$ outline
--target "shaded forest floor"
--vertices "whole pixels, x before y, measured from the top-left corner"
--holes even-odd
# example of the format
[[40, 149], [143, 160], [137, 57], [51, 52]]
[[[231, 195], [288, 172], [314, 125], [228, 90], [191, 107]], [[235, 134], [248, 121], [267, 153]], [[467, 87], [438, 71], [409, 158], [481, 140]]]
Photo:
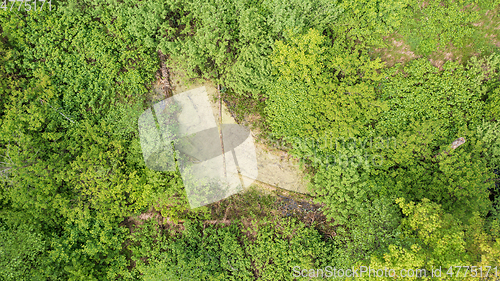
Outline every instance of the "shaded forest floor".
[[[500, 48], [500, 6], [495, 9], [487, 11], [481, 14], [481, 19], [477, 22], [471, 24], [474, 26], [479, 27], [479, 31], [475, 34], [476, 40], [460, 47], [455, 46], [451, 43], [445, 46], [437, 46], [437, 50], [426, 57], [433, 65], [443, 71], [443, 66], [446, 61], [456, 61], [460, 63], [465, 63], [472, 57], [491, 55], [497, 48]], [[398, 63], [405, 64], [411, 60], [424, 57], [424, 55], [414, 52], [405, 38], [396, 31], [390, 35], [383, 38], [386, 46], [382, 48], [375, 48], [371, 50], [371, 54], [372, 58], [379, 58], [386, 63], [386, 67], [391, 67]]]
[[[206, 206], [209, 211], [208, 218], [202, 219], [204, 225], [214, 224], [220, 224], [229, 225], [230, 223], [239, 222], [244, 226], [248, 226], [255, 221], [259, 221], [264, 218], [272, 218], [276, 219], [288, 217], [294, 218], [302, 222], [306, 227], [313, 227], [320, 231], [326, 239], [336, 236], [336, 226], [332, 226], [332, 221], [327, 219], [322, 210], [323, 205], [315, 204], [312, 197], [307, 195], [291, 192], [281, 189], [264, 189], [259, 186], [253, 185], [245, 191]], [[179, 216], [187, 219], [172, 220], [170, 217], [163, 217], [159, 206], [158, 209], [152, 207], [149, 211], [136, 216], [127, 218], [124, 223], [133, 233], [135, 227], [142, 224], [149, 219], [155, 219], [162, 227], [178, 231], [184, 230], [183, 223], [195, 215], [192, 211], [186, 211]]]
[[[177, 220], [163, 214], [167, 214], [166, 209], [176, 207], [159, 205], [139, 215], [126, 218], [122, 224], [127, 226], [133, 234], [136, 227], [143, 224], [146, 220], [153, 219], [164, 228], [180, 232], [184, 230], [183, 223], [190, 219], [202, 220], [204, 225], [215, 224], [229, 225], [234, 222], [240, 222], [242, 226], [248, 226], [265, 218], [278, 219], [288, 217], [296, 218], [308, 227], [314, 227], [320, 231], [326, 239], [336, 236], [336, 226], [332, 226], [332, 221], [328, 220], [322, 211], [323, 205], [315, 204], [312, 196], [291, 191], [273, 186], [260, 181], [256, 181], [244, 191], [203, 207], [207, 210], [202, 216], [197, 209], [177, 213]], [[263, 111], [265, 98], [258, 100], [236, 94], [230, 91], [223, 91], [222, 97], [227, 109], [236, 122], [251, 129], [257, 143], [261, 144], [269, 153], [278, 151], [287, 156], [287, 147], [281, 147], [271, 140], [268, 134], [269, 130], [266, 124]], [[193, 88], [204, 86], [213, 87], [213, 82], [202, 79], [188, 79], [180, 69], [170, 69], [170, 83], [174, 94], [183, 92]], [[161, 79], [157, 75], [157, 79], [152, 85], [147, 101], [148, 107], [168, 97], [167, 93], [162, 88]]]

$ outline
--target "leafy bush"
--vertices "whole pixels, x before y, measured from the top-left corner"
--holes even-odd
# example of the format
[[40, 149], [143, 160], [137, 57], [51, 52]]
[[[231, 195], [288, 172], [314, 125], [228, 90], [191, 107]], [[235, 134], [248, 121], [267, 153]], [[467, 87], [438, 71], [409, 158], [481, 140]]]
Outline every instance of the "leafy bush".
[[333, 239], [333, 244], [336, 249], [335, 253], [332, 257], [332, 266], [334, 265], [338, 268], [349, 268], [356, 265], [358, 262], [369, 261], [372, 256], [376, 255], [380, 255], [386, 252], [390, 244], [395, 242], [399, 231], [399, 226], [401, 218], [400, 213], [395, 204], [388, 199], [384, 198], [377, 198], [370, 202], [363, 202], [363, 208], [356, 209], [356, 215], [350, 217], [350, 220], [343, 226], [338, 227], [336, 231], [337, 235]]
[[[141, 228], [141, 232], [133, 236], [132, 240], [134, 244], [131, 248], [137, 269], [143, 276], [143, 280], [150, 280], [184, 278], [191, 280], [220, 280], [219, 278], [227, 280], [235, 280], [240, 279], [249, 280], [252, 274], [249, 270], [250, 263], [239, 241], [241, 233], [236, 224], [228, 227], [210, 227], [202, 228], [200, 222], [188, 222], [184, 224], [185, 229], [180, 236], [172, 236], [167, 233], [156, 228], [154, 223], [150, 221]], [[147, 258], [147, 262], [143, 261]]]
[[44, 239], [43, 235], [26, 225], [14, 225], [9, 227], [0, 222], [0, 255], [2, 258], [0, 261], [0, 275], [3, 280], [42, 280], [49, 274], [55, 274], [55, 272], [47, 272], [53, 269], [48, 262], [46, 251], [48, 247], [47, 243]]
[[[147, 209], [162, 197], [173, 196], [183, 188], [175, 174], [152, 173], [145, 168], [137, 138], [136, 118], [143, 110], [144, 93], [148, 91], [144, 81], [152, 81], [157, 62], [153, 48], [146, 48], [125, 30], [126, 22], [116, 21], [109, 6], [101, 6], [90, 13], [89, 3], [82, 3], [74, 9], [54, 9], [50, 12], [1, 13], [0, 18], [3, 39], [0, 52], [16, 57], [0, 69], [2, 105], [0, 139], [0, 150], [2, 157], [2, 184], [1, 199], [6, 219], [12, 220], [13, 209], [19, 212], [16, 218], [30, 218], [42, 225], [40, 233], [50, 246], [51, 256], [43, 256], [47, 263], [57, 261], [67, 280], [84, 279], [108, 280], [120, 276], [126, 279], [128, 262], [122, 252], [124, 239], [123, 229], [118, 225], [124, 218]], [[24, 78], [15, 82], [16, 77]]]
[[[270, 86], [266, 109], [268, 114], [268, 119], [274, 135], [287, 141], [298, 147], [300, 142], [312, 140], [320, 143], [324, 138], [347, 137], [365, 135], [368, 127], [385, 108], [384, 104], [376, 100], [375, 82], [380, 80], [381, 76], [377, 72], [382, 66], [379, 60], [371, 61], [361, 51], [361, 56], [357, 51], [349, 52], [329, 48], [325, 37], [320, 35], [318, 31], [312, 29], [306, 34], [294, 37], [287, 43], [277, 43], [272, 59], [278, 78], [275, 84]], [[323, 152], [333, 152], [331, 147], [327, 147]], [[297, 156], [302, 157], [303, 152], [297, 151]]]
[[[373, 257], [370, 264], [370, 268], [392, 268], [399, 277], [400, 269], [426, 269], [425, 273], [420, 273], [429, 280], [432, 275], [431, 271], [441, 267], [441, 275], [444, 279], [459, 276], [461, 280], [466, 276], [470, 278], [474, 275], [470, 270], [465, 276], [465, 268], [458, 274], [456, 264], [468, 264], [476, 266], [497, 266], [499, 261], [498, 257], [499, 249], [498, 239], [493, 237], [486, 231], [484, 221], [478, 213], [474, 213], [469, 221], [465, 225], [442, 209], [440, 205], [432, 202], [428, 199], [424, 199], [417, 204], [413, 202], [406, 203], [404, 199], [397, 200], [405, 216], [403, 220], [400, 234], [397, 242], [389, 246], [389, 250], [385, 254]], [[380, 280], [392, 280], [395, 278], [385, 276]], [[418, 276], [410, 276], [410, 280], [419, 280]], [[366, 274], [363, 279], [369, 279]], [[498, 224], [495, 228], [498, 230]]]
[[[355, 216], [367, 208], [370, 204], [377, 196], [376, 192], [376, 187], [369, 179], [369, 172], [370, 168], [369, 163], [363, 160], [360, 150], [348, 149], [341, 148], [335, 163], [320, 166], [313, 179], [312, 189], [315, 196], [315, 201], [319, 203], [323, 203], [327, 206], [324, 212], [328, 218], [334, 218], [336, 223], [344, 225], [353, 220]], [[348, 162], [350, 160], [354, 161]]]
[[489, 165], [491, 169], [500, 169], [500, 127], [498, 122], [483, 122], [483, 125], [478, 126], [477, 131], [478, 137], [481, 141], [487, 153], [483, 156], [488, 160]]
[[185, 228], [182, 234], [176, 235], [161, 230], [151, 221], [141, 227], [141, 231], [132, 237], [133, 244], [132, 248], [133, 258], [137, 263], [137, 270], [142, 274], [144, 280], [156, 280], [166, 278], [176, 278], [181, 277], [190, 280], [277, 280], [293, 280], [291, 274], [293, 266], [300, 266], [304, 268], [317, 268], [324, 265], [329, 259], [330, 245], [322, 241], [321, 237], [317, 231], [293, 220], [285, 219], [274, 221], [265, 220], [258, 222], [254, 221], [249, 227], [244, 227], [236, 222], [228, 226], [203, 226], [198, 222], [189, 222], [184, 224]]
[[468, 67], [452, 62], [448, 62], [443, 66], [445, 71], [441, 72], [424, 59], [417, 59], [408, 63], [401, 72], [396, 66], [386, 73], [388, 79], [382, 83], [382, 94], [381, 98], [387, 102], [389, 109], [382, 114], [381, 119], [377, 127], [379, 131], [394, 135], [405, 130], [407, 126], [414, 122], [427, 120], [436, 122], [435, 138], [443, 137], [446, 142], [451, 143], [454, 136], [449, 136], [456, 134], [459, 128], [466, 125], [475, 127], [480, 124], [481, 120], [487, 116], [485, 109], [485, 102], [481, 99], [485, 92], [486, 88], [482, 87], [484, 76], [479, 65], [471, 63]]
[[[447, 211], [465, 219], [471, 210], [479, 211], [483, 216], [489, 209], [488, 190], [491, 186], [492, 173], [488, 168], [488, 160], [482, 153], [482, 145], [474, 131], [489, 114], [486, 110], [486, 103], [483, 97], [488, 90], [484, 72], [480, 68], [481, 64], [473, 60], [467, 67], [451, 62], [445, 64], [443, 72], [438, 72], [425, 60], [416, 60], [411, 62], [400, 72], [383, 83], [382, 96], [391, 109], [381, 114], [376, 130], [382, 134], [396, 137], [397, 148], [382, 152], [386, 161], [377, 173], [380, 180], [379, 185], [387, 187], [387, 194], [398, 197], [404, 197], [410, 200], [420, 200], [425, 197], [432, 198]], [[450, 149], [451, 143], [459, 137], [465, 137], [466, 143], [453, 151]], [[395, 69], [388, 72], [394, 74]]]
[[50, 251], [50, 259], [56, 263], [64, 266], [64, 271], [68, 277], [68, 280], [114, 280], [120, 277], [126, 280], [133, 280], [132, 275], [127, 268], [129, 262], [123, 253], [125, 240], [128, 230], [127, 228], [116, 225], [111, 225], [105, 221], [101, 221], [91, 217], [97, 217], [89, 211], [84, 217], [75, 222], [67, 222], [62, 233], [59, 237], [52, 239]]
[[255, 267], [256, 276], [260, 280], [292, 280], [291, 269], [296, 266], [303, 268], [318, 268], [326, 266], [325, 262], [327, 261], [331, 249], [329, 244], [325, 243], [317, 231], [312, 228], [306, 228], [302, 223], [298, 223], [292, 219], [283, 219], [272, 222], [265, 220], [246, 229], [247, 234], [250, 231], [256, 234], [256, 239], [252, 242], [247, 242], [247, 253], [251, 257], [252, 263]]

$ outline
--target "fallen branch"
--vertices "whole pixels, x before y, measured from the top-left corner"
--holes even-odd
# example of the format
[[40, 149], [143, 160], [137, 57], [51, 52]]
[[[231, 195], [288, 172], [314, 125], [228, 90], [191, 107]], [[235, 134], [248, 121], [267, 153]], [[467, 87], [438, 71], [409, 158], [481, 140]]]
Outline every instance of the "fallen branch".
[[60, 112], [49, 104], [42, 99], [40, 99], [41, 104], [44, 105], [42, 104], [47, 103], [47, 105], [53, 109], [64, 117], [68, 120], [73, 123], [75, 123], [75, 122], [62, 113]]
[[[456, 149], [457, 148], [461, 145], [465, 143], [467, 141], [462, 137], [459, 138], [452, 142], [451, 146], [452, 150]], [[442, 154], [440, 153], [439, 153], [435, 155], [434, 158], [435, 158]], [[447, 155], [449, 155], [449, 152], [447, 151], [442, 152]]]
[[160, 82], [163, 86], [162, 85], [162, 89], [166, 98], [170, 97], [173, 95], [172, 91], [172, 87], [170, 81], [170, 74], [168, 69], [166, 66], [165, 62], [167, 59], [166, 55], [165, 55], [160, 51], [162, 50], [157, 50], [158, 53], [160, 61], [161, 78]]

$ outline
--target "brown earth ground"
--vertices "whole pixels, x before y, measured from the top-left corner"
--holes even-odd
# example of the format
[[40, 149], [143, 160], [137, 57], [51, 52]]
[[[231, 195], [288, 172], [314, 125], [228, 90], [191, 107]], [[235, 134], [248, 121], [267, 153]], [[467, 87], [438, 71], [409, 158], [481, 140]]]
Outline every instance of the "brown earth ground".
[[376, 57], [380, 57], [382, 61], [386, 63], [386, 67], [391, 67], [398, 63], [404, 64], [413, 59], [422, 57], [416, 55], [410, 49], [409, 45], [405, 43], [401, 35], [397, 34], [392, 34], [392, 35], [384, 37], [384, 41], [386, 42], [387, 46], [386, 48], [377, 48], [372, 52], [372, 56]]

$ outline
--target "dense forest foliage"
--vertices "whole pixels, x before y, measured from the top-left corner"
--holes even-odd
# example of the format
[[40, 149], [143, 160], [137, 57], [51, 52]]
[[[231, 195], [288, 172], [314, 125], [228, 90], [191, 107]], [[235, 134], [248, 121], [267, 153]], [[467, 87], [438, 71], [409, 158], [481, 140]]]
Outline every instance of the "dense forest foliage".
[[[319, 0], [71, 0], [51, 2], [51, 7], [28, 11], [24, 2], [3, 2], [0, 18], [0, 280], [309, 280], [317, 271], [298, 276], [294, 268], [307, 269], [360, 267], [403, 269], [443, 268], [443, 279], [464, 279], [464, 273], [446, 274], [450, 266], [491, 267], [500, 266], [500, 39], [500, 0], [417, 1], [413, 0], [367, 0], [341, 1]], [[267, 211], [277, 199], [257, 191], [233, 196], [218, 203], [190, 210], [180, 173], [152, 171], [145, 166], [138, 137], [137, 118], [152, 103], [147, 98], [160, 65], [158, 50], [167, 55], [167, 66], [181, 70], [189, 77], [206, 79], [223, 86], [225, 99], [237, 104], [244, 114], [258, 114], [266, 133], [261, 135], [265, 143], [281, 143], [292, 156], [299, 158], [311, 178], [310, 193], [325, 219], [320, 223], [305, 224], [298, 215], [273, 216]], [[131, 223], [133, 217], [147, 212], [154, 207], [164, 220], [153, 217], [140, 224]], [[241, 210], [231, 221], [221, 220], [220, 206]], [[461, 137], [465, 142], [452, 146]]]

